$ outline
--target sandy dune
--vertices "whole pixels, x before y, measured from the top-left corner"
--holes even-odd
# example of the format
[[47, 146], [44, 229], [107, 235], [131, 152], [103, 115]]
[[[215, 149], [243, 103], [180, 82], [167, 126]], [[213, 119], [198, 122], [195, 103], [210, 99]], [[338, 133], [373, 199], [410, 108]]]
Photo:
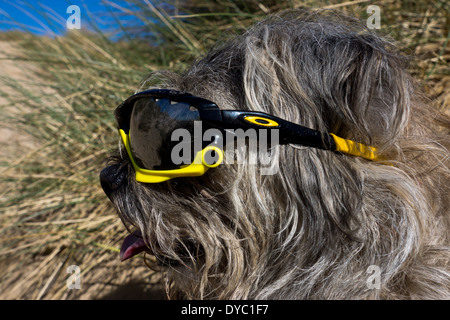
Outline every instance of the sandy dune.
[[[40, 145], [37, 139], [5, 121], [3, 116], [1, 121], [0, 134], [0, 144], [3, 148], [0, 148], [0, 162], [13, 158], [21, 157]], [[19, 55], [18, 49], [14, 47], [11, 43], [4, 41], [0, 41], [0, 77], [6, 77], [10, 80], [21, 82], [30, 81], [30, 75], [32, 78], [35, 68], [31, 64], [26, 62], [13, 60], [12, 57]], [[1, 113], [19, 117], [21, 113], [29, 111], [23, 106], [18, 107], [14, 106], [9, 106], [9, 101], [1, 92], [4, 91], [13, 96], [17, 97], [18, 94], [13, 87], [5, 85], [0, 92], [0, 107]], [[47, 88], [47, 91], [52, 90]]]

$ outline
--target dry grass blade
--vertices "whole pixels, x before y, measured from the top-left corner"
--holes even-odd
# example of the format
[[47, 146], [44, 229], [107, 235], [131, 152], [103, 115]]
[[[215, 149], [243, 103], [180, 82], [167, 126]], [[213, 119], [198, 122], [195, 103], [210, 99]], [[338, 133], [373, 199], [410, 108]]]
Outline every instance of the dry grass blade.
[[178, 27], [177, 24], [170, 22], [170, 18], [167, 14], [156, 9], [156, 8], [149, 0], [143, 0], [154, 14], [155, 13], [158, 18], [173, 32], [173, 34], [177, 35], [180, 40], [184, 43], [189, 50], [195, 53], [199, 51], [200, 47], [197, 40], [195, 39], [193, 35], [190, 35], [183, 30], [182, 27]]

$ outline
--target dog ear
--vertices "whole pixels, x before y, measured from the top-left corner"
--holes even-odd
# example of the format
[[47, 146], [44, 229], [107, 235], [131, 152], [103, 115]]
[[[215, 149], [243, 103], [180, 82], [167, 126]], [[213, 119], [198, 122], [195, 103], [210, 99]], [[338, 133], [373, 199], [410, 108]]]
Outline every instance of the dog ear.
[[406, 125], [410, 110], [411, 83], [405, 69], [407, 59], [396, 52], [393, 45], [382, 38], [362, 29], [360, 25], [344, 26], [327, 21], [331, 23], [315, 23], [290, 25], [289, 29], [281, 23], [259, 28], [245, 42], [245, 66], [243, 76], [247, 104], [250, 109], [269, 112], [292, 121], [323, 131], [327, 130], [341, 136], [367, 144], [381, 147], [392, 143]]
[[323, 99], [328, 108], [324, 109], [330, 113], [324, 117], [328, 122], [329, 130], [336, 134], [355, 139], [364, 143], [381, 147], [394, 142], [406, 125], [410, 111], [411, 84], [410, 79], [405, 71], [406, 59], [394, 52], [389, 43], [371, 34], [354, 34], [345, 39], [337, 39], [324, 45], [321, 50], [324, 65], [322, 71], [323, 85], [321, 89]]

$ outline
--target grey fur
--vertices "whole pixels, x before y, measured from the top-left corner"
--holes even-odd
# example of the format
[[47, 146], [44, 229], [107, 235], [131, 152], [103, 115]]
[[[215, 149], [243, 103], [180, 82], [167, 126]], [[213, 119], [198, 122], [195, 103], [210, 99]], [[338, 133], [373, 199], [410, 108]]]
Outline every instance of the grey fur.
[[[158, 79], [158, 86], [184, 91], [215, 101], [223, 109], [245, 109], [263, 111], [306, 126], [377, 147], [385, 161], [375, 162], [327, 151], [290, 145], [277, 147], [275, 151], [279, 158], [279, 172], [271, 176], [261, 175], [257, 165], [222, 165], [201, 177], [176, 179], [162, 184], [139, 184], [134, 179], [134, 173], [125, 152], [112, 161], [128, 174], [126, 180], [111, 196], [124, 222], [140, 229], [156, 257], [152, 266], [163, 271], [169, 296], [204, 299], [450, 299], [449, 196], [449, 119], [429, 106], [406, 71], [407, 59], [398, 52], [392, 43], [364, 28], [358, 21], [332, 11], [308, 11], [300, 10], [279, 14], [257, 24], [241, 36], [218, 46], [180, 75], [167, 72], [153, 73], [139, 89], [146, 89]], [[377, 266], [381, 272], [379, 289], [369, 287], [368, 267]]]

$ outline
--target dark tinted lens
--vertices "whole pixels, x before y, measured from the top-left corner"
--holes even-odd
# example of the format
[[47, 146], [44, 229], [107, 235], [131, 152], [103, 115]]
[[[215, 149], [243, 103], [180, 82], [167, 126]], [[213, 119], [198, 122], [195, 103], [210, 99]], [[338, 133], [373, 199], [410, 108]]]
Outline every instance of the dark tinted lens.
[[[187, 129], [193, 138], [193, 129], [195, 120], [200, 120], [198, 111], [187, 103], [170, 101], [169, 99], [155, 99], [146, 97], [137, 100], [134, 105], [130, 120], [130, 145], [133, 156], [137, 164], [142, 168], [152, 170], [167, 170], [179, 168], [179, 163], [175, 164], [171, 156], [172, 149], [180, 141], [171, 141], [172, 133], [174, 130], [180, 128]], [[183, 140], [184, 143], [188, 142]]]

